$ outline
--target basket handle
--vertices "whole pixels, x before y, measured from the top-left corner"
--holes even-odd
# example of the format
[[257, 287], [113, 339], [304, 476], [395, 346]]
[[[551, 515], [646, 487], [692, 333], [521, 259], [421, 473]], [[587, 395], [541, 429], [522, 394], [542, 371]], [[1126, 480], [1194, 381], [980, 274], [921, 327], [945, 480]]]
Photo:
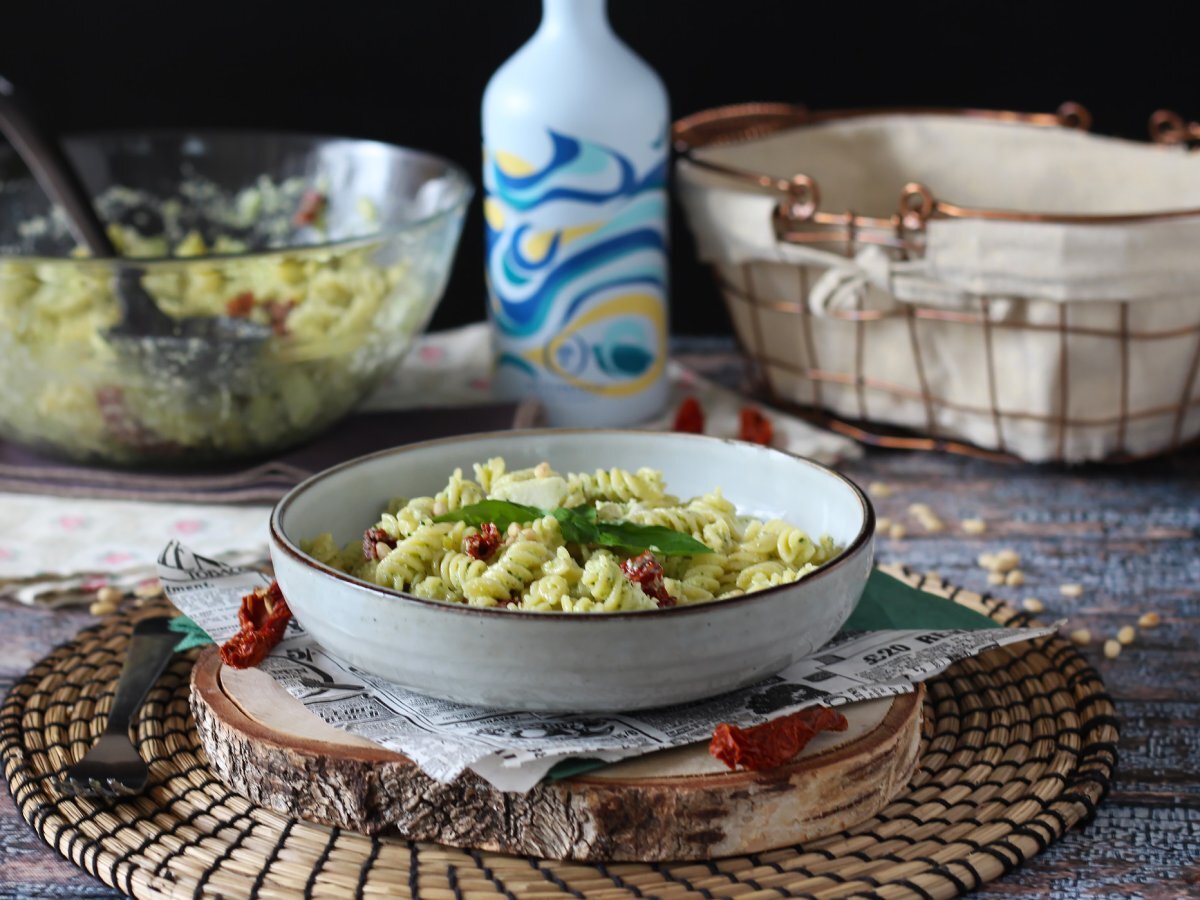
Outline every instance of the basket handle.
[[1156, 144], [1167, 146], [1183, 146], [1193, 152], [1200, 148], [1200, 122], [1186, 122], [1180, 114], [1168, 109], [1159, 109], [1151, 115], [1148, 125], [1151, 141]]

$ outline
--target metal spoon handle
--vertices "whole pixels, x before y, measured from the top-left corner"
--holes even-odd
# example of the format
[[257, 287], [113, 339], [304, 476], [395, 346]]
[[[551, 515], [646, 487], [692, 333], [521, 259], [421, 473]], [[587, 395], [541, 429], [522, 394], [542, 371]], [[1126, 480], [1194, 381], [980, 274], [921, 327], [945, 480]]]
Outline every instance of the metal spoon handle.
[[121, 673], [105, 730], [109, 734], [127, 734], [133, 716], [174, 653], [174, 648], [180, 636], [167, 628], [168, 616], [143, 619], [135, 625], [128, 652]]
[[19, 94], [8, 80], [0, 76], [0, 129], [30, 170], [43, 190], [66, 214], [68, 228], [75, 239], [86, 247], [94, 257], [116, 257], [116, 251], [93, 207], [88, 193], [56, 141], [50, 139], [35, 117], [20, 99]]

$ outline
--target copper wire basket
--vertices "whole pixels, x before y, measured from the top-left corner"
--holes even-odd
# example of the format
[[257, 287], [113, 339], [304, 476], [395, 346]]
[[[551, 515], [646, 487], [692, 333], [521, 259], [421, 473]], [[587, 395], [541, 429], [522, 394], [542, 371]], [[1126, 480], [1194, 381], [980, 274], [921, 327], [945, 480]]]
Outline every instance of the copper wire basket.
[[[1102, 242], [1131, 233], [1139, 241], [1155, 229], [1170, 228], [1173, 239], [1200, 222], [1200, 168], [1191, 169], [1196, 201], [1160, 211], [1142, 211], [1138, 194], [1123, 210], [1037, 212], [959, 204], [939, 196], [934, 179], [899, 181], [895, 211], [882, 215], [822, 208], [822, 193], [846, 195], [845, 172], [827, 178], [798, 153], [790, 176], [741, 163], [740, 151], [834, 125], [874, 121], [989, 123], [1003, 141], [1038, 132], [1087, 132], [1092, 117], [1081, 106], [1066, 103], [1053, 115], [967, 110], [862, 110], [816, 112], [785, 104], [745, 104], [704, 111], [677, 121], [672, 132], [680, 157], [677, 183], [689, 221], [729, 308], [738, 339], [769, 401], [802, 411], [863, 442], [890, 447], [943, 450], [1039, 462], [1127, 461], [1172, 451], [1200, 436], [1200, 272], [1146, 271], [1144, 280], [1170, 287], [1146, 299], [1099, 295], [1042, 297], [957, 287], [946, 303], [944, 285], [898, 284], [894, 273], [925, 259], [933, 232], [947, 222], [974, 228], [1019, 228], [1036, 244], [1041, 234], [1077, 234]], [[1106, 153], [1172, 156], [1176, 183], [1186, 149], [1200, 142], [1200, 127], [1162, 110], [1151, 119], [1153, 146], [1086, 135]], [[833, 254], [846, 260], [874, 260], [885, 271], [832, 304], [814, 303], [814, 290], [839, 266]], [[761, 206], [721, 206], [730, 199], [740, 204], [745, 195]], [[1025, 393], [1011, 388], [1029, 373]], [[1151, 190], [1146, 206], [1166, 195]]]

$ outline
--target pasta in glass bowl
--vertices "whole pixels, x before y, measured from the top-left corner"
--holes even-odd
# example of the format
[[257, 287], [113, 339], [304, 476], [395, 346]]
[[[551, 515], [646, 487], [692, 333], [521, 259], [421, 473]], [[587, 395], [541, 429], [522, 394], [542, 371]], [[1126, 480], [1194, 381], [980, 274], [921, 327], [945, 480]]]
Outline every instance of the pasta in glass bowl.
[[[122, 255], [120, 262], [79, 257], [62, 218], [10, 154], [0, 154], [0, 377], [0, 435], [76, 459], [118, 464], [187, 463], [270, 452], [314, 436], [345, 414], [399, 361], [425, 327], [444, 289], [472, 188], [463, 171], [434, 155], [371, 141], [267, 133], [163, 132], [103, 134], [64, 142]], [[113, 338], [126, 316], [116, 285], [123, 274], [133, 273], [169, 321], [204, 319], [244, 322], [263, 337], [243, 347], [202, 347], [197, 357], [213, 364], [189, 369], [156, 365], [154, 334], [138, 339], [150, 349], [139, 353], [137, 342]]]
[[827, 467], [765, 447], [694, 435], [607, 431], [543, 431], [481, 435], [398, 448], [335, 467], [294, 488], [276, 507], [271, 518], [271, 554], [280, 586], [298, 620], [324, 647], [356, 667], [436, 697], [477, 705], [563, 712], [631, 710], [704, 698], [761, 680], [824, 645], [846, 621], [861, 595], [872, 563], [873, 512], [863, 492]]

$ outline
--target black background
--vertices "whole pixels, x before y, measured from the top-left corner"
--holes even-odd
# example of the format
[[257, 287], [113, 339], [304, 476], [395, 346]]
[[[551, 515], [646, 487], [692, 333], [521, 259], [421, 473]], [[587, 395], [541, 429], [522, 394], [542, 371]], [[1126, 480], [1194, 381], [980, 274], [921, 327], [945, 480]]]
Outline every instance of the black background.
[[[479, 102], [489, 74], [534, 31], [540, 14], [537, 0], [294, 0], [290, 2], [247, 0], [81, 2], [5, 0], [0, 18], [0, 71], [46, 106], [56, 127], [66, 132], [109, 127], [166, 126], [253, 126], [345, 134], [400, 142], [445, 154], [477, 175], [480, 157]], [[1143, 138], [1149, 113], [1160, 106], [1200, 116], [1191, 4], [1146, 3], [922, 2], [865, 3], [752, 0], [716, 3], [681, 0], [610, 0], [610, 16], [619, 34], [656, 68], [668, 86], [675, 117], [714, 105], [755, 100], [786, 100], [820, 108], [884, 105], [970, 106], [1051, 112], [1065, 99], [1079, 101], [1093, 113], [1095, 131]], [[672, 323], [678, 333], [721, 332], [728, 328], [721, 302], [694, 258], [686, 227], [675, 215]], [[469, 218], [449, 291], [434, 321], [437, 327], [483, 316], [482, 233], [478, 199]]]

